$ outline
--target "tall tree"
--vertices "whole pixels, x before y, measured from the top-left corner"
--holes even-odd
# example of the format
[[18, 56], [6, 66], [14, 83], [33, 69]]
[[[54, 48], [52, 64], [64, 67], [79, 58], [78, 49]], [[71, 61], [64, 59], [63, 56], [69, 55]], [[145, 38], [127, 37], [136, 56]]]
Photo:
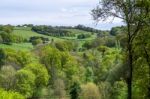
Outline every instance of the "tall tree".
[[59, 50], [50, 46], [49, 44], [48, 46], [44, 46], [41, 51], [41, 55], [40, 53], [41, 57], [41, 61], [46, 67], [50, 76], [51, 76], [51, 79], [52, 83], [51, 81], [52, 85], [57, 78], [58, 71], [61, 67], [61, 55]]
[[[116, 17], [121, 19], [125, 22], [127, 29], [126, 27], [127, 42], [127, 46], [126, 44], [127, 50], [127, 67], [128, 65], [127, 78], [128, 92], [128, 99], [131, 99], [132, 97], [132, 82], [133, 76], [132, 78], [133, 66], [133, 53], [134, 55], [133, 48], [133, 42], [135, 38], [138, 34], [140, 30], [142, 30], [143, 25], [146, 23], [145, 20], [148, 16], [149, 11], [150, 13], [149, 6], [149, 0], [101, 0], [99, 4], [96, 8], [92, 10], [92, 15], [94, 19], [94, 20], [98, 21], [102, 19], [105, 20], [110, 17]], [[142, 5], [148, 5], [146, 6], [140, 6]]]

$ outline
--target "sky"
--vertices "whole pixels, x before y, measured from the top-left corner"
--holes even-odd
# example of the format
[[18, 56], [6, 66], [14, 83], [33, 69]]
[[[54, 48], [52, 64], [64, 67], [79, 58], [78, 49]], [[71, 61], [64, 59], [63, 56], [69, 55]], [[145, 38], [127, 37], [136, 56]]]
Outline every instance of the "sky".
[[95, 23], [92, 19], [92, 17], [90, 14], [92, 9], [98, 4], [99, 0], [0, 0], [0, 24], [14, 24], [12, 25], [24, 24], [47, 25], [60, 26], [58, 25], [71, 26], [75, 26], [79, 24], [96, 28], [104, 30], [111, 29], [111, 27], [118, 26], [123, 24], [121, 20], [120, 19], [116, 19], [112, 22], [109, 18], [109, 20], [104, 22], [99, 22], [96, 26]]

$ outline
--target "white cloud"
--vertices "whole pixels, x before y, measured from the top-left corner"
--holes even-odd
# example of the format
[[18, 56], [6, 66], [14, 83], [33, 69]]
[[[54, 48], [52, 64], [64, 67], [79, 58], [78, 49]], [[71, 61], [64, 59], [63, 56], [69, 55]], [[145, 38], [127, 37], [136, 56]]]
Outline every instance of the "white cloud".
[[[99, 0], [0, 0], [0, 20], [1, 24], [22, 24], [27, 23], [40, 24], [59, 25], [73, 25], [82, 24], [86, 25], [93, 26], [93, 21], [90, 14], [91, 9], [92, 9], [98, 4]], [[108, 24], [112, 24], [107, 22], [101, 22], [103, 26], [102, 27], [107, 25], [108, 28], [110, 28]], [[120, 24], [120, 20], [116, 19], [114, 21], [115, 24]]]

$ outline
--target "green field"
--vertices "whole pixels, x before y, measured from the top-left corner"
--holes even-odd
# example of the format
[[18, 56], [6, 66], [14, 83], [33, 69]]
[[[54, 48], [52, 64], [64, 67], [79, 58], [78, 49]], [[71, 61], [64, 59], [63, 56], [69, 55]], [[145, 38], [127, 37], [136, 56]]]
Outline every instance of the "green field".
[[28, 38], [35, 36], [39, 36], [43, 37], [48, 38], [51, 40], [51, 39], [60, 40], [61, 40], [61, 39], [54, 37], [44, 35], [36, 33], [36, 32], [31, 31], [31, 28], [27, 27], [25, 28], [21, 27], [17, 28], [19, 27], [15, 27], [15, 30], [14, 28], [13, 34], [20, 36], [26, 39], [30, 39]]
[[28, 39], [33, 36], [40, 36], [45, 37], [50, 39], [59, 40], [65, 40], [63, 39], [70, 40], [76, 40], [81, 41], [79, 40], [83, 41], [86, 40], [84, 41], [89, 40], [91, 40], [95, 38], [96, 36], [96, 34], [92, 35], [92, 37], [84, 39], [77, 39], [77, 35], [82, 34], [91, 34], [91, 32], [87, 32], [82, 30], [74, 29], [65, 29], [76, 35], [75, 37], [56, 37], [48, 36], [41, 34], [39, 34], [30, 30], [32, 29], [28, 27], [24, 28], [25, 27], [15, 27], [14, 32], [13, 30], [13, 34], [18, 35], [26, 39]]
[[[13, 34], [23, 37], [25, 39], [29, 40], [30, 37], [37, 36], [48, 38], [49, 38], [49, 40], [53, 39], [55, 41], [59, 41], [70, 40], [77, 41], [79, 44], [79, 48], [82, 47], [82, 44], [87, 41], [90, 41], [96, 38], [96, 33], [93, 34], [90, 38], [82, 39], [77, 39], [77, 35], [82, 34], [92, 34], [91, 32], [87, 32], [82, 30], [74, 29], [65, 29], [76, 35], [75, 37], [54, 37], [41, 34], [39, 34], [35, 32], [32, 31], [31, 28], [27, 27], [15, 27], [13, 33]], [[33, 47], [31, 43], [13, 43], [12, 45], [0, 44], [0, 48], [10, 48], [18, 50], [29, 50], [33, 49]]]
[[22, 51], [32, 50], [33, 49], [33, 45], [30, 43], [13, 43], [12, 45], [0, 44], [0, 48], [11, 48], [17, 50], [24, 50]]
[[62, 37], [60, 38], [71, 40], [69, 39], [74, 40], [83, 41], [92, 40], [96, 38], [96, 33], [93, 34], [90, 38], [82, 39], [77, 39], [77, 36], [80, 34], [92, 34], [92, 32], [82, 31], [84, 30], [72, 29], [65, 29], [76, 35], [75, 37]]

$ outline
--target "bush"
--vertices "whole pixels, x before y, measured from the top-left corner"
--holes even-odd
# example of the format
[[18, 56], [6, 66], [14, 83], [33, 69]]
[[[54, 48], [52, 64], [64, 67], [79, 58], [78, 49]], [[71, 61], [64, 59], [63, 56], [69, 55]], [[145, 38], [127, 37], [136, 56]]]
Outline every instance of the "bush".
[[31, 55], [31, 53], [27, 51], [18, 51], [8, 48], [6, 49], [1, 49], [0, 52], [0, 63], [1, 61], [0, 65], [3, 65], [5, 63], [9, 64], [7, 65], [11, 64], [14, 68], [18, 70], [19, 69], [22, 67], [23, 67], [27, 64], [28, 64], [32, 61], [33, 61], [34, 58], [33, 57], [35, 56]]
[[71, 50], [75, 49], [76, 45], [75, 46], [73, 41], [73, 43], [70, 41], [65, 41], [61, 42], [56, 42], [55, 44], [56, 48], [60, 50], [61, 51], [73, 51]]
[[3, 43], [3, 39], [0, 34], [0, 43]]
[[35, 74], [36, 80], [35, 78], [36, 87], [43, 87], [47, 85], [48, 83], [49, 77], [47, 69], [41, 64], [39, 63], [31, 63], [27, 65], [26, 65], [24, 69], [27, 70], [28, 70], [32, 71], [33, 74]]
[[42, 88], [48, 84], [49, 78], [48, 71], [47, 70], [42, 64], [38, 63], [31, 63], [27, 65], [26, 65], [24, 69], [32, 72], [35, 76], [35, 87], [33, 97], [40, 97], [41, 95]]
[[20, 43], [25, 41], [23, 37], [15, 35], [10, 34], [12, 35], [10, 35], [11, 39], [11, 42], [14, 43]]
[[80, 86], [77, 82], [73, 82], [75, 83], [70, 87], [70, 91], [71, 99], [78, 99], [79, 98], [79, 94], [81, 90]]
[[[115, 99], [117, 98], [112, 98], [112, 94], [113, 86], [108, 82], [101, 82], [99, 83], [99, 87], [101, 94], [101, 98], [104, 99]], [[114, 95], [113, 94], [113, 96], [114, 96]]]
[[116, 39], [112, 37], [110, 37], [106, 39], [106, 41], [105, 46], [110, 47], [115, 47], [116, 45]]
[[16, 74], [16, 80], [17, 78], [16, 83], [16, 91], [22, 94], [27, 98], [31, 97], [33, 95], [35, 86], [35, 76], [31, 71], [22, 69], [23, 70], [19, 70]]
[[32, 30], [38, 33], [46, 35], [59, 37], [68, 36], [73, 36], [72, 33], [71, 34], [68, 30], [62, 29], [60, 27], [46, 26], [42, 25], [40, 26], [34, 26], [33, 25]]
[[0, 34], [3, 40], [3, 43], [8, 44], [12, 44], [12, 41], [11, 34], [4, 32]]
[[67, 51], [68, 49], [68, 47], [66, 43], [64, 42], [55, 42], [55, 44], [56, 48], [60, 50], [61, 51]]
[[81, 99], [101, 99], [101, 97], [98, 87], [93, 83], [87, 83], [86, 85], [82, 85], [81, 88], [82, 92], [81, 90], [81, 96], [80, 94]]
[[6, 57], [7, 57], [6, 53], [4, 49], [0, 49], [0, 68], [3, 64], [4, 65]]
[[77, 36], [77, 39], [81, 39], [90, 38], [92, 36], [89, 34], [81, 34]]
[[[114, 91], [113, 95], [114, 99], [127, 99], [127, 87], [126, 82], [122, 81], [116, 81], [113, 88], [113, 93]], [[136, 99], [138, 99], [137, 97]], [[139, 99], [141, 99], [140, 97]], [[134, 98], [133, 97], [133, 99], [134, 99]]]
[[43, 42], [40, 38], [32, 41], [32, 45], [35, 45], [33, 46], [40, 44], [44, 43]]
[[5, 26], [0, 25], [0, 31], [2, 31], [8, 33], [12, 33], [14, 27], [10, 25], [3, 25]]
[[86, 42], [81, 46], [83, 47], [87, 49], [93, 48], [92, 47], [92, 46], [91, 42]]
[[13, 88], [15, 84], [15, 76], [16, 70], [11, 66], [4, 66], [1, 68], [0, 75], [0, 86], [4, 88], [6, 90], [8, 90], [13, 89]]
[[96, 39], [92, 41], [91, 46], [92, 44], [92, 48], [96, 48], [96, 47], [105, 45], [105, 39], [103, 38], [96, 38]]
[[102, 55], [103, 57], [105, 53], [108, 49], [109, 51], [109, 48], [105, 46], [100, 46], [96, 49], [103, 54]]
[[65, 95], [66, 97], [65, 85], [63, 80], [59, 79], [58, 79], [54, 81], [54, 96], [56, 96], [60, 99], [64, 99]]
[[0, 89], [0, 99], [24, 99], [26, 98], [22, 95], [16, 92], [9, 91], [5, 91], [2, 89]]
[[6, 33], [7, 32], [2, 32], [0, 35], [0, 43], [10, 44], [15, 43], [17, 43], [24, 42], [24, 41], [23, 37], [12, 34]]

